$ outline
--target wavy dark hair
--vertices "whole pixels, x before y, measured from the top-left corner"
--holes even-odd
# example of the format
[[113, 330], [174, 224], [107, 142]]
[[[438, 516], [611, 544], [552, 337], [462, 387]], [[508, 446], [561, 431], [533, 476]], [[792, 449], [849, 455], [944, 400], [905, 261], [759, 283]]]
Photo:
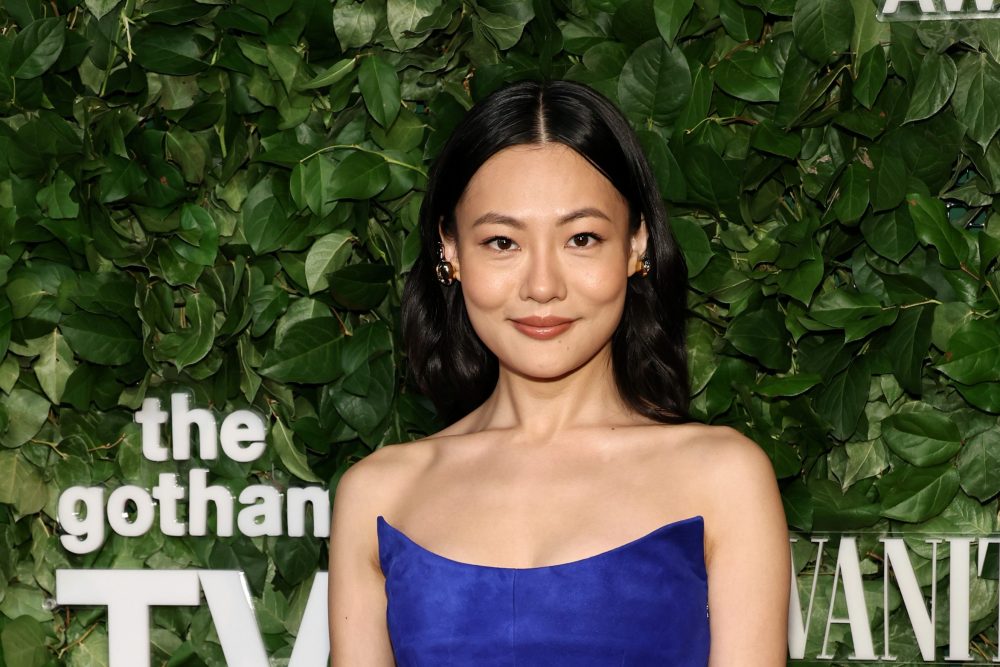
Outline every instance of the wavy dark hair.
[[426, 193], [419, 212], [420, 252], [405, 282], [402, 300], [402, 324], [404, 344], [415, 383], [433, 401], [440, 415], [451, 423], [481, 405], [494, 389], [498, 378], [498, 358], [480, 341], [467, 315], [460, 280], [445, 287], [436, 277], [438, 225], [449, 238], [456, 237], [455, 207], [472, 177], [488, 158], [507, 147], [555, 142], [573, 149], [610, 180], [628, 202], [630, 233], [636, 233], [643, 216], [648, 230], [647, 252], [652, 268], [646, 279], [636, 273], [629, 279], [622, 318], [612, 338], [612, 368], [618, 390], [627, 406], [655, 421], [667, 423], [688, 422], [689, 386], [685, 342], [687, 275], [685, 262], [669, 229], [666, 211], [655, 178], [634, 132], [619, 109], [603, 95], [582, 83], [560, 80], [541, 82], [527, 80], [505, 85], [475, 104], [457, 125], [430, 169]]

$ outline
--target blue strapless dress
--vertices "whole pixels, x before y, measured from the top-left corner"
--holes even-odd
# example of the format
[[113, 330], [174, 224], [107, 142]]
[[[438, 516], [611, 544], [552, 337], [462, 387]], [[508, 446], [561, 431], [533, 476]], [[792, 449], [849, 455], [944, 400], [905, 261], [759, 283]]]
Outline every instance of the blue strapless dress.
[[425, 549], [378, 515], [377, 524], [380, 563], [386, 581], [387, 627], [398, 667], [706, 667], [709, 649], [707, 582], [703, 543], [704, 522], [701, 515], [670, 523], [628, 543], [596, 555], [568, 563], [528, 568], [509, 568], [478, 565], [456, 561]]

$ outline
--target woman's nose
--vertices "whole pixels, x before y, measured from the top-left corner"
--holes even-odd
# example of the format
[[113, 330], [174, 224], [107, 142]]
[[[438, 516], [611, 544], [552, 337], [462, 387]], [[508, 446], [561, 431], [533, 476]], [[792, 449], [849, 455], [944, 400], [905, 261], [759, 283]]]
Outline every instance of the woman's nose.
[[555, 299], [565, 298], [566, 288], [564, 275], [555, 252], [538, 250], [529, 254], [521, 287], [521, 298], [533, 300], [542, 303]]

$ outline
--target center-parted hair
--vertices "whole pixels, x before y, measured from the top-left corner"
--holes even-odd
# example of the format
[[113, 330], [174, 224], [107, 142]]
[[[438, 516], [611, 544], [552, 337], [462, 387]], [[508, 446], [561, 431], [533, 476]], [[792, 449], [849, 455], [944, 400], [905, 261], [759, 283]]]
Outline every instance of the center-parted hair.
[[656, 181], [635, 134], [620, 110], [602, 94], [583, 84], [570, 81], [519, 81], [502, 87], [475, 104], [457, 125], [430, 169], [426, 193], [419, 212], [420, 252], [406, 279], [402, 300], [403, 342], [415, 383], [450, 424], [482, 404], [494, 390], [498, 377], [498, 360], [476, 335], [466, 311], [460, 281], [445, 286], [436, 279], [438, 224], [448, 237], [457, 237], [455, 208], [473, 175], [492, 156], [507, 147], [555, 142], [573, 149], [606, 177], [629, 203], [629, 231], [635, 234], [643, 217], [648, 230], [647, 253], [652, 268], [645, 279], [638, 272], [629, 277], [622, 318], [612, 337], [612, 360], [614, 379], [624, 402], [635, 411], [664, 424], [688, 422], [689, 386], [684, 336], [687, 287], [687, 267], [669, 228], [666, 211]]

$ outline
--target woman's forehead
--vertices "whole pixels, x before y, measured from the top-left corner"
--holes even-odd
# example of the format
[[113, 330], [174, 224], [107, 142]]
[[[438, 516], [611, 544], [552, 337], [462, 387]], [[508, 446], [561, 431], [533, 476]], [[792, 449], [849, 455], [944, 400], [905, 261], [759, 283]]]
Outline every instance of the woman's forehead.
[[613, 219], [617, 216], [627, 215], [628, 205], [623, 196], [605, 176], [576, 151], [562, 144], [549, 143], [542, 145], [530, 145], [509, 147], [494, 154], [480, 167], [469, 182], [456, 207], [456, 214], [461, 218], [479, 218], [483, 213], [492, 212], [518, 217], [517, 209], [537, 215], [544, 212], [567, 211], [593, 206], [604, 211]]

